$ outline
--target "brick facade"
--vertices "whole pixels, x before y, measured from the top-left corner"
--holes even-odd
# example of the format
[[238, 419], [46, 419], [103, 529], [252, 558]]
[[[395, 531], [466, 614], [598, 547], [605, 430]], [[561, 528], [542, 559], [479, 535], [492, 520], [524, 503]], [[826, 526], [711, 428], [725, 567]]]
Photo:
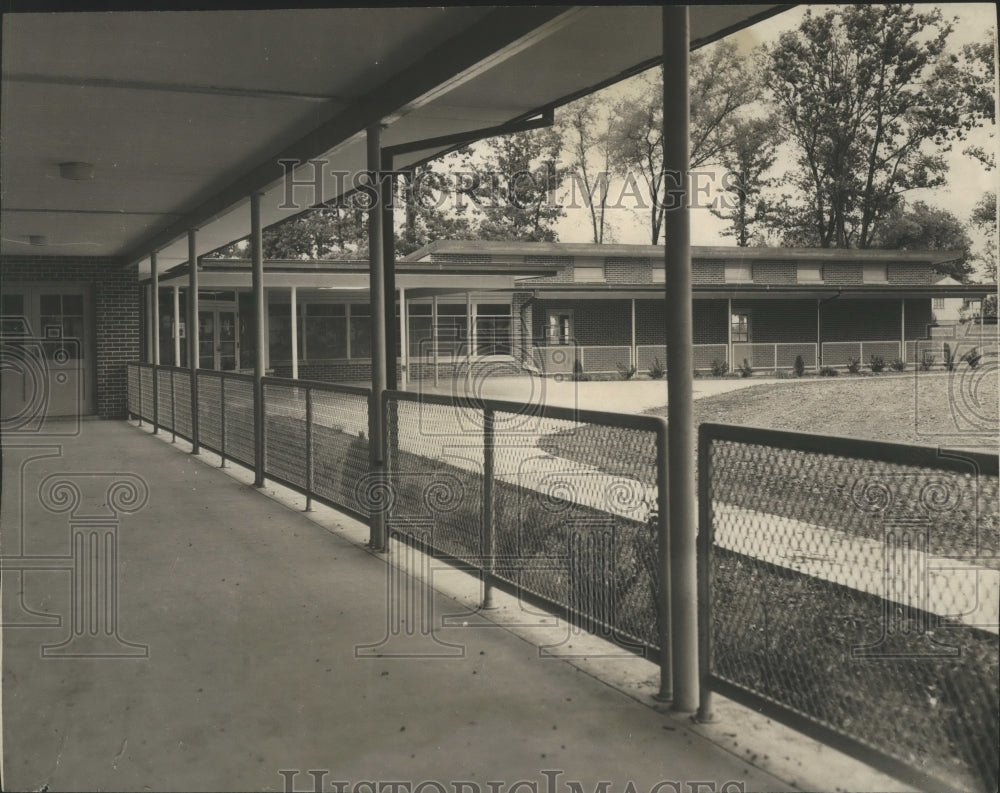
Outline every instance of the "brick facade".
[[93, 368], [87, 374], [94, 379], [94, 410], [100, 418], [119, 419], [126, 416], [126, 363], [140, 360], [140, 288], [134, 270], [123, 270], [117, 260], [100, 258], [38, 257], [14, 257], [0, 257], [0, 282], [5, 290], [16, 283], [30, 284], [41, 283], [86, 284], [89, 288], [93, 334]]

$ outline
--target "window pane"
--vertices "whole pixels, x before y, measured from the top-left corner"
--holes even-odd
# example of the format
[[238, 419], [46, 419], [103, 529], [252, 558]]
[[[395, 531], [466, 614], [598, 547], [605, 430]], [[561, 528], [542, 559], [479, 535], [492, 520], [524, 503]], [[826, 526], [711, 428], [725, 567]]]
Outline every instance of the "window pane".
[[367, 317], [371, 315], [371, 306], [367, 303], [356, 303], [350, 305], [350, 310], [351, 316], [362, 316]]
[[352, 315], [350, 321], [351, 347], [351, 358], [370, 358], [371, 354], [371, 331], [370, 333], [371, 322], [369, 316], [359, 316], [353, 312], [354, 307], [352, 305]]
[[306, 349], [309, 360], [314, 360], [326, 358], [346, 358], [346, 324], [344, 319], [339, 317], [316, 317], [311, 315], [306, 318]]
[[481, 316], [484, 315], [490, 315], [509, 316], [511, 312], [511, 308], [509, 304], [479, 304], [477, 308], [477, 314]]
[[65, 315], [69, 315], [82, 316], [84, 312], [83, 301], [82, 295], [64, 295], [62, 300], [63, 304], [62, 310]]
[[3, 315], [24, 316], [24, 295], [20, 294], [6, 294], [2, 296], [1, 310]]
[[40, 295], [40, 313], [47, 315], [57, 315], [62, 313], [61, 296], [57, 294], [55, 295]]
[[311, 317], [316, 316], [346, 316], [346, 308], [344, 304], [310, 303], [306, 307], [306, 314]]

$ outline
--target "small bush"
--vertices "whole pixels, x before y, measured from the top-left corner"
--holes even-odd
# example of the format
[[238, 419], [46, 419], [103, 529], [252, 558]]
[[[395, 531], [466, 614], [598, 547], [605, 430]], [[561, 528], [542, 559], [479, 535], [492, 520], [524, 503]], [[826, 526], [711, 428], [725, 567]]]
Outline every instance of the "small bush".
[[746, 358], [744, 358], [742, 363], [739, 367], [739, 372], [741, 377], [745, 378], [750, 377], [753, 373], [753, 369]]
[[665, 366], [660, 361], [657, 356], [647, 370], [650, 378], [656, 380], [661, 379], [665, 376], [666, 372]]
[[797, 377], [802, 377], [804, 373], [805, 367], [804, 361], [802, 355], [797, 355], [795, 359], [793, 368], [794, 372]]
[[829, 366], [821, 367], [820, 374], [821, 376], [828, 377], [838, 376], [839, 372], [834, 368]]
[[956, 360], [957, 350], [953, 350], [948, 342], [943, 343], [943, 364], [945, 369], [950, 372], [954, 370], [956, 365]]
[[855, 374], [859, 374], [861, 367], [861, 363], [860, 359], [851, 357], [848, 360], [847, 368], [850, 373]]
[[921, 371], [929, 371], [936, 361], [936, 356], [932, 353], [925, 351], [920, 362], [920, 367]]
[[577, 358], [574, 363], [572, 378], [573, 381], [582, 382], [586, 382], [590, 380], [590, 376], [585, 373], [583, 369], [582, 364], [579, 358]]
[[879, 373], [883, 371], [885, 367], [885, 360], [880, 356], [872, 355], [869, 364], [870, 368], [873, 373]]
[[729, 370], [728, 363], [724, 361], [721, 362], [716, 359], [712, 361], [711, 367], [712, 375], [718, 377], [725, 376]]
[[894, 371], [899, 372], [903, 372], [906, 368], [906, 362], [899, 358], [896, 358], [889, 363], [890, 368]]
[[635, 375], [637, 371], [636, 367], [633, 365], [626, 365], [620, 362], [615, 365], [622, 380], [631, 380]]
[[961, 360], [965, 361], [973, 369], [977, 368], [982, 358], [982, 354], [978, 352], [977, 348], [975, 346], [964, 355]]

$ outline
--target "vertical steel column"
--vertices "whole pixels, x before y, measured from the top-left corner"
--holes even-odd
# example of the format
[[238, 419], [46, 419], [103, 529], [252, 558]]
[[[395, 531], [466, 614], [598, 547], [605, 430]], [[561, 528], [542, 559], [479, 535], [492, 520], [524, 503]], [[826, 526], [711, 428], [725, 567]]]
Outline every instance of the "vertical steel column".
[[252, 266], [252, 287], [255, 310], [255, 342], [253, 398], [254, 422], [254, 487], [261, 488], [264, 484], [264, 422], [262, 393], [263, 389], [262, 379], [265, 373], [265, 361], [264, 354], [266, 345], [265, 330], [265, 318], [266, 306], [264, 290], [264, 278], [262, 240], [261, 209], [262, 193], [253, 193], [250, 198], [250, 221], [251, 227], [250, 242]]
[[687, 6], [664, 6], [662, 10], [663, 36], [663, 106], [664, 168], [669, 199], [664, 219], [666, 285], [667, 343], [671, 359], [668, 374], [669, 422], [668, 426], [670, 559], [661, 560], [662, 581], [669, 580], [670, 596], [673, 710], [693, 712], [698, 708], [698, 649], [696, 553], [697, 519], [696, 512], [693, 398], [693, 336], [689, 208], [689, 100], [688, 79], [689, 57], [689, 23]]
[[636, 302], [635, 298], [631, 298], [631, 348], [630, 352], [631, 360], [631, 366], [638, 370], [638, 356], [636, 338]]
[[181, 366], [180, 315], [180, 298], [179, 300], [180, 288], [174, 285], [173, 290], [173, 366], [177, 367]]
[[472, 352], [473, 336], [472, 313], [472, 305], [471, 292], [467, 291], [465, 292], [466, 299], [466, 362], [467, 366], [466, 377], [467, 384], [471, 383], [472, 371]]
[[494, 482], [495, 454], [494, 411], [490, 408], [484, 408], [483, 415], [483, 479], [481, 529], [481, 540], [483, 591], [482, 610], [495, 608], [493, 598], [494, 546]]
[[291, 346], [292, 368], [291, 373], [292, 379], [298, 379], [299, 375], [298, 324], [297, 299], [297, 287], [293, 285], [290, 289], [290, 312], [291, 334]]
[[153, 364], [153, 334], [152, 330], [153, 320], [153, 311], [152, 307], [153, 299], [153, 287], [151, 282], [144, 292], [145, 302], [144, 320], [145, 334], [145, 362]]
[[[391, 153], [381, 151], [381, 137], [378, 161], [380, 170], [378, 181], [378, 210], [381, 217], [382, 251], [382, 259], [386, 322], [385, 335], [386, 357], [386, 387], [393, 390], [397, 388], [397, 361], [396, 344], [399, 332], [396, 320], [395, 251], [395, 241], [393, 207], [395, 178], [392, 174], [394, 167], [394, 159]], [[385, 429], [391, 431], [396, 427], [395, 423], [389, 423]], [[386, 443], [391, 440], [386, 434]]]
[[226, 412], [225, 389], [226, 379], [225, 375], [220, 374], [219, 378], [220, 384], [220, 449], [221, 459], [220, 468], [226, 468]]
[[817, 298], [816, 305], [817, 310], [816, 317], [816, 368], [817, 372], [820, 371], [822, 364], [821, 360], [822, 356], [821, 339], [821, 308], [822, 302], [820, 298]]
[[735, 362], [733, 358], [733, 348], [732, 325], [733, 320], [732, 307], [732, 299], [727, 297], [727, 362], [729, 371], [735, 370]]
[[434, 385], [439, 386], [439, 348], [438, 325], [438, 297], [436, 294], [432, 296], [432, 349], [434, 373]]
[[176, 443], [177, 432], [176, 431], [176, 407], [175, 384], [175, 369], [170, 369], [170, 376], [171, 410], [171, 430], [172, 434], [171, 443]]
[[[382, 412], [383, 396], [387, 386], [387, 329], [385, 264], [383, 256], [383, 216], [377, 203], [381, 193], [378, 175], [381, 150], [381, 124], [373, 124], [367, 128], [367, 169], [374, 182], [376, 197], [368, 218], [369, 254], [369, 278], [372, 340], [371, 345], [371, 395], [369, 406], [370, 442], [369, 446], [370, 470], [373, 477], [385, 477], [384, 422]], [[370, 514], [370, 545], [375, 551], [383, 552], [388, 550], [388, 539], [386, 535], [386, 516], [382, 510], [376, 507]]]
[[402, 286], [398, 290], [399, 295], [400, 317], [399, 326], [400, 348], [400, 389], [405, 390], [408, 384], [409, 354], [408, 346], [409, 342], [408, 335], [408, 321], [405, 290]]
[[901, 321], [900, 360], [906, 362], [906, 336], [905, 323], [906, 319], [905, 304], [905, 298], [900, 298], [901, 312]]
[[[159, 301], [159, 278], [157, 252], [153, 251], [150, 255], [152, 306], [152, 349], [153, 353], [152, 360], [153, 365], [152, 376], [153, 408], [152, 418], [153, 434], [158, 434], [159, 427], [158, 416], [158, 368], [160, 364], [160, 324]], [[141, 392], [141, 379], [140, 381], [140, 394]]]
[[200, 454], [198, 408], [198, 381], [197, 374], [199, 363], [199, 307], [198, 284], [198, 263], [195, 228], [188, 231], [189, 292], [188, 297], [188, 316], [187, 329], [190, 376], [192, 447], [192, 454]]

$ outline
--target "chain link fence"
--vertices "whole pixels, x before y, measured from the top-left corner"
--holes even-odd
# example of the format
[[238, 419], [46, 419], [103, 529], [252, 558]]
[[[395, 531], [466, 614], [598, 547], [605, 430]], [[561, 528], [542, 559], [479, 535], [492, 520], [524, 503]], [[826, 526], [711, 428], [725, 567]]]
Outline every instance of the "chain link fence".
[[766, 712], [922, 788], [993, 791], [997, 789], [998, 704], [998, 626], [1000, 622], [1000, 502], [996, 456], [755, 429], [702, 424], [699, 443], [700, 565], [703, 685]]
[[[666, 431], [663, 421], [654, 417], [604, 413], [496, 401], [389, 392], [386, 407], [389, 436], [388, 481], [383, 491], [366, 492], [370, 509], [384, 508], [391, 538], [416, 540], [434, 556], [456, 562], [482, 576], [488, 593], [493, 585], [564, 617], [572, 630], [592, 632], [615, 643], [618, 649], [658, 657], [661, 646], [657, 605], [660, 517], [656, 451]], [[586, 464], [551, 455], [539, 447], [539, 439], [548, 437], [586, 450]], [[624, 457], [640, 461], [635, 470], [622, 472], [620, 462]]]

